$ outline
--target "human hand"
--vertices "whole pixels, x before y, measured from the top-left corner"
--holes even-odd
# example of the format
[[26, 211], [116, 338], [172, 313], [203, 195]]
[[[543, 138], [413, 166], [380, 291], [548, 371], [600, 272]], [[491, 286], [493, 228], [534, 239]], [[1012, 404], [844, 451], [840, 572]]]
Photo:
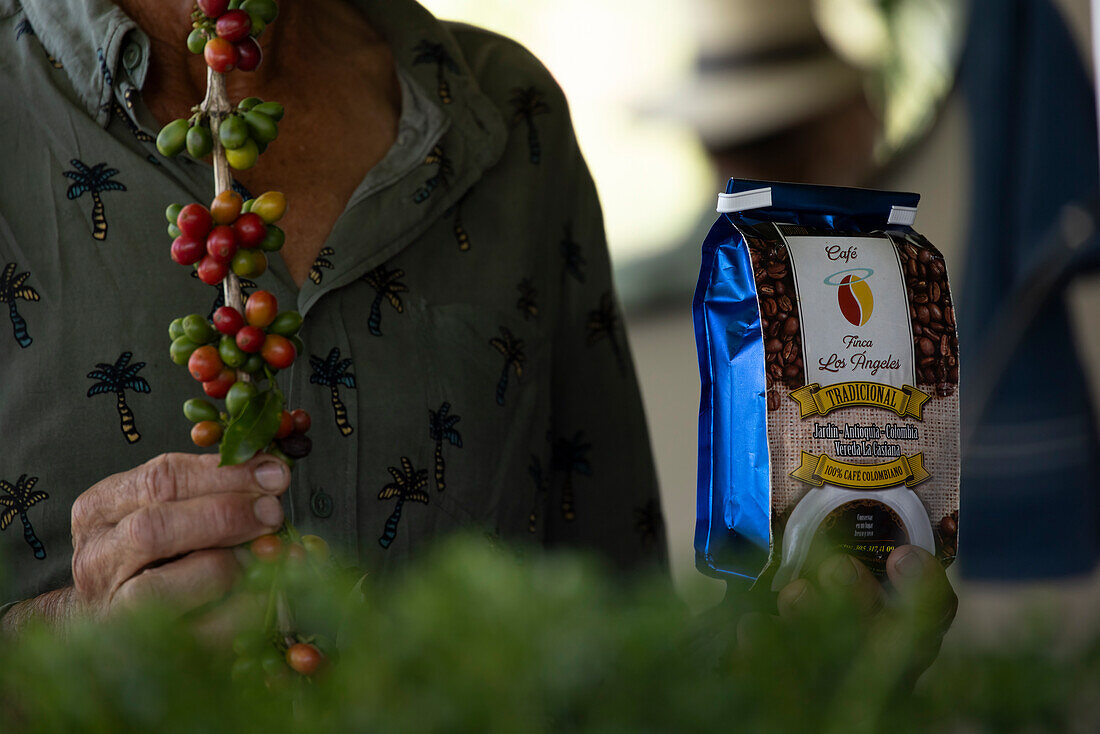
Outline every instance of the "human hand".
[[896, 600], [889, 600], [886, 589], [861, 562], [846, 554], [833, 556], [822, 563], [813, 579], [799, 578], [779, 590], [776, 606], [777, 617], [757, 613], [745, 615], [738, 624], [738, 640], [740, 645], [751, 645], [758, 626], [807, 617], [820, 611], [830, 597], [843, 597], [852, 605], [869, 628], [879, 621], [897, 621], [898, 615], [905, 615], [905, 623], [918, 628], [913, 630], [916, 641], [911, 662], [913, 681], [936, 659], [944, 636], [955, 617], [958, 600], [942, 566], [935, 557], [917, 546], [906, 545], [896, 548], [887, 559], [886, 568], [889, 584], [896, 592]]
[[218, 455], [163, 454], [136, 468], [105, 478], [77, 498], [72, 507], [73, 586], [69, 595], [70, 606], [97, 617], [144, 600], [161, 600], [185, 612], [222, 596], [234, 584], [240, 568], [229, 548], [278, 529], [284, 519], [279, 497], [289, 485], [290, 472], [284, 463], [263, 454], [244, 464], [218, 468]]

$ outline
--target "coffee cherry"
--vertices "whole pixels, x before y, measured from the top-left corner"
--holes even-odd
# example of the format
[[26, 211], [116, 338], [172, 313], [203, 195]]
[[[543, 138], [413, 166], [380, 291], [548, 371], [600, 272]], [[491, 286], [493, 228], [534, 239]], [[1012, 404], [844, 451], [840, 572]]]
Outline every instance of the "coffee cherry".
[[167, 222], [171, 225], [175, 225], [178, 219], [179, 215], [183, 208], [183, 205], [177, 203], [173, 203], [166, 208], [165, 214]]
[[183, 151], [186, 146], [186, 136], [190, 126], [187, 119], [177, 119], [167, 124], [159, 131], [156, 141], [156, 147], [161, 154], [167, 157], [174, 157]]
[[226, 366], [233, 368], [241, 368], [247, 360], [249, 355], [239, 348], [233, 336], [223, 335], [220, 340], [218, 346], [219, 355]]
[[250, 211], [260, 216], [264, 223], [269, 225], [274, 224], [280, 220], [285, 214], [287, 209], [287, 202], [284, 194], [276, 191], [270, 191], [264, 193], [257, 197], [252, 206]]
[[272, 252], [280, 250], [283, 246], [285, 242], [285, 234], [282, 229], [273, 224], [266, 225], [266, 235], [260, 244], [260, 248], [266, 252]]
[[307, 555], [303, 546], [297, 543], [293, 543], [288, 546], [286, 555], [288, 560], [293, 563], [300, 563], [306, 560]]
[[238, 109], [243, 112], [247, 111], [263, 103], [263, 100], [258, 97], [253, 96], [242, 99], [238, 104]]
[[216, 407], [208, 401], [197, 398], [193, 398], [186, 401], [183, 406], [183, 410], [185, 417], [193, 423], [198, 423], [206, 421], [216, 421], [220, 418]]
[[191, 127], [188, 131], [186, 138], [186, 146], [189, 155], [196, 160], [200, 160], [210, 154], [213, 150], [213, 138], [208, 128], [201, 124], [198, 124]]
[[191, 314], [183, 319], [182, 324], [184, 333], [189, 339], [197, 344], [207, 344], [215, 338], [216, 332], [214, 328], [207, 322], [205, 318], [198, 314]]
[[183, 326], [183, 318], [176, 318], [169, 324], [169, 336], [172, 341], [184, 335]]
[[[246, 37], [237, 44], [238, 57], [237, 68], [242, 71], [247, 72], [255, 71], [262, 62], [262, 52], [261, 48], [255, 39], [251, 37]], [[250, 19], [250, 32], [252, 27]]]
[[273, 322], [277, 314], [278, 304], [274, 295], [264, 290], [258, 290], [249, 296], [245, 304], [245, 319], [249, 325], [265, 328]]
[[240, 215], [243, 202], [243, 197], [232, 189], [227, 189], [216, 196], [211, 205], [210, 210], [214, 223], [220, 225], [232, 225]]
[[172, 341], [170, 348], [170, 357], [173, 363], [182, 366], [187, 364], [192, 354], [199, 346], [185, 336], [181, 336]]
[[267, 24], [262, 18], [255, 14], [249, 13], [251, 24], [250, 32], [249, 33], [252, 39], [257, 39], [261, 37], [263, 32], [266, 28]]
[[245, 278], [253, 278], [261, 276], [267, 270], [268, 264], [267, 257], [262, 251], [253, 249], [247, 250], [241, 249], [235, 255], [230, 266], [233, 272], [240, 277]]
[[295, 348], [289, 340], [284, 337], [273, 334], [267, 334], [262, 347], [261, 353], [265, 361], [275, 369], [287, 369], [292, 365], [297, 355]]
[[171, 248], [171, 258], [177, 263], [183, 265], [192, 265], [200, 261], [206, 254], [205, 246], [202, 240], [180, 235], [173, 242]]
[[229, 114], [222, 122], [219, 127], [219, 139], [226, 150], [232, 150], [239, 149], [247, 143], [249, 138], [247, 125], [239, 115], [233, 114]]
[[237, 238], [232, 228], [226, 225], [218, 225], [211, 231], [206, 240], [206, 247], [208, 255], [219, 262], [228, 264], [236, 253], [238, 248]]
[[286, 655], [286, 662], [292, 669], [301, 675], [308, 676], [315, 674], [322, 665], [324, 658], [322, 654], [315, 646], [305, 643], [296, 643], [288, 648]]
[[274, 0], [245, 0], [241, 4], [241, 9], [250, 14], [254, 14], [260, 17], [264, 22], [269, 24], [275, 20], [278, 14], [278, 6]]
[[244, 113], [244, 118], [249, 130], [250, 135], [257, 143], [261, 144], [270, 143], [277, 139], [278, 135], [278, 127], [276, 121], [254, 109]]
[[302, 323], [302, 317], [297, 311], [286, 311], [279, 314], [268, 327], [269, 332], [288, 337], [292, 336], [300, 330]]
[[274, 562], [280, 558], [282, 551], [282, 541], [278, 536], [270, 534], [257, 537], [250, 545], [250, 549], [257, 559], [263, 562]]
[[243, 315], [235, 308], [228, 306], [221, 306], [214, 312], [213, 321], [216, 328], [223, 334], [234, 336], [245, 324]]
[[167, 226], [166, 230], [168, 234], [173, 240], [178, 237], [182, 236], [182, 232], [179, 230], [178, 226], [173, 223]]
[[233, 224], [233, 228], [241, 248], [254, 248], [259, 246], [266, 236], [266, 227], [262, 219], [256, 213], [242, 213]]
[[260, 353], [264, 347], [266, 336], [261, 328], [254, 326], [245, 326], [239, 330], [236, 336], [236, 342], [238, 347], [243, 351], [250, 354]]
[[242, 146], [236, 149], [226, 149], [226, 157], [229, 165], [236, 170], [247, 170], [254, 166], [258, 159], [260, 151], [255, 141], [250, 138]]
[[269, 101], [255, 105], [252, 109], [263, 114], [277, 122], [281, 120], [285, 113], [285, 109], [283, 105], [277, 102]]
[[250, 400], [258, 394], [257, 388], [251, 383], [239, 381], [230, 387], [225, 399], [226, 403], [226, 409], [231, 417], [235, 417], [242, 412]]
[[280, 420], [279, 427], [276, 432], [274, 438], [279, 439], [283, 438], [291, 434], [294, 430], [294, 424], [292, 414], [284, 409], [280, 416]]
[[216, 399], [221, 399], [225, 398], [230, 388], [236, 381], [236, 374], [233, 369], [225, 368], [215, 379], [203, 383], [203, 391], [210, 397]]
[[213, 226], [213, 221], [210, 211], [198, 203], [192, 203], [183, 207], [180, 211], [176, 223], [182, 234], [195, 239], [204, 240], [210, 232]]
[[306, 551], [317, 561], [328, 561], [330, 554], [329, 546], [326, 541], [322, 538], [316, 535], [309, 534], [301, 536], [301, 542]]
[[247, 12], [238, 9], [227, 11], [217, 18], [215, 29], [218, 37], [235, 44], [241, 41], [247, 37], [251, 28], [251, 20]]
[[297, 409], [291, 412], [291, 416], [293, 421], [294, 432], [301, 434], [307, 433], [311, 426], [311, 418], [308, 412], [303, 409]]
[[248, 356], [248, 358], [242, 366], [241, 369], [250, 374], [254, 374], [259, 372], [264, 368], [265, 364], [261, 354], [257, 353]]
[[229, 0], [196, 0], [201, 11], [208, 17], [212, 19], [216, 19], [226, 12], [230, 4]]
[[291, 435], [279, 440], [278, 447], [289, 457], [293, 459], [300, 459], [308, 456], [312, 448], [312, 440], [307, 436], [296, 432]]
[[208, 285], [218, 285], [225, 278], [229, 271], [226, 263], [217, 260], [209, 255], [205, 255], [200, 261], [197, 266], [198, 278]]
[[216, 349], [212, 346], [206, 345], [197, 348], [191, 355], [188, 361], [188, 369], [193, 378], [201, 382], [207, 382], [216, 379], [225, 367]]
[[238, 53], [234, 44], [222, 37], [215, 37], [208, 40], [204, 48], [204, 57], [207, 65], [217, 73], [226, 73], [232, 70], [238, 61]]
[[202, 421], [193, 426], [190, 433], [192, 441], [199, 447], [208, 447], [216, 443], [221, 440], [223, 434], [223, 430], [220, 423], [213, 421]]
[[188, 36], [187, 41], [187, 49], [193, 54], [202, 54], [207, 40], [205, 32], [199, 28], [194, 28]]

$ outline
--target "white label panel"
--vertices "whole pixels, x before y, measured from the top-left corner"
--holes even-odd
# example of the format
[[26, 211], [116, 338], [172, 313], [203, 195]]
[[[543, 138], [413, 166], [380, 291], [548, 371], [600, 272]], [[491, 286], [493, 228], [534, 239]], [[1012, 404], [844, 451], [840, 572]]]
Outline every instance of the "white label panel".
[[912, 330], [903, 272], [894, 244], [887, 237], [849, 237], [783, 236], [788, 248], [798, 299], [799, 314], [803, 341], [802, 350], [807, 384], [818, 383], [823, 386], [850, 381], [877, 382], [899, 387], [916, 384]]

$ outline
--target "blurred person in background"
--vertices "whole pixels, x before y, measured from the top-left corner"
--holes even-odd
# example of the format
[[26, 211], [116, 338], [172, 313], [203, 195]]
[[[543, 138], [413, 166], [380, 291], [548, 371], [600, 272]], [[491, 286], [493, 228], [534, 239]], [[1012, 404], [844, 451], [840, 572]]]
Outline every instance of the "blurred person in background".
[[[1100, 288], [1079, 284], [1096, 259], [1092, 197], [1097, 186], [1096, 118], [1081, 35], [1087, 0], [975, 0], [967, 5], [941, 0], [695, 0], [699, 52], [692, 79], [661, 111], [695, 129], [715, 170], [718, 189], [731, 177], [914, 191], [922, 195], [918, 227], [944, 252], [959, 299], [960, 340], [963, 356], [963, 456], [960, 566], [967, 577], [990, 580], [1045, 578], [1084, 573], [1094, 568], [1100, 546], [1100, 512], [1088, 465], [1099, 449], [1091, 390], [1100, 385]], [[638, 319], [674, 303], [690, 333], [690, 298], [698, 273], [699, 246], [715, 217], [709, 210], [679, 248], [620, 267], [618, 282], [628, 309]]]

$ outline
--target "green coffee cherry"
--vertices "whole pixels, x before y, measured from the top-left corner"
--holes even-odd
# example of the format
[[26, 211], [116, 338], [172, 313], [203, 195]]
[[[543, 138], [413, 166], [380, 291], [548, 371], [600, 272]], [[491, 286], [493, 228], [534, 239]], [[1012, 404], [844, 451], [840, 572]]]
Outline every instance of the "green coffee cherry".
[[187, 47], [190, 52], [194, 54], [202, 54], [207, 40], [205, 32], [201, 29], [195, 27], [188, 36], [187, 41]]
[[193, 398], [186, 401], [183, 406], [183, 411], [186, 418], [195, 424], [204, 421], [219, 421], [219, 414], [215, 406], [205, 400], [197, 398]]
[[277, 315], [275, 319], [268, 327], [268, 332], [287, 337], [293, 336], [300, 330], [302, 323], [302, 317], [297, 311], [286, 311]]
[[251, 97], [247, 97], [241, 100], [238, 104], [238, 109], [243, 112], [245, 112], [263, 103], [263, 99], [253, 96]]
[[173, 239], [180, 237], [182, 233], [176, 224], [169, 224], [167, 228], [167, 232], [169, 236]]
[[183, 322], [183, 318], [176, 318], [170, 323], [169, 332], [170, 339], [173, 341], [184, 335]]
[[170, 357], [175, 364], [180, 365], [186, 365], [192, 353], [197, 349], [199, 345], [191, 341], [186, 335], [176, 338], [172, 343], [170, 349]]
[[197, 314], [192, 314], [183, 318], [183, 327], [184, 333], [188, 339], [198, 345], [206, 344], [213, 340], [218, 333], [210, 323], [203, 317]]
[[268, 117], [277, 122], [283, 118], [285, 110], [283, 105], [277, 102], [270, 101], [259, 104], [252, 108], [253, 111], [263, 114]]
[[278, 128], [276, 122], [270, 117], [254, 109], [244, 113], [244, 118], [250, 135], [258, 144], [274, 142], [278, 135]]
[[219, 355], [226, 366], [233, 368], [241, 367], [250, 356], [238, 347], [234, 338], [228, 335], [223, 335], [219, 343]]
[[251, 15], [258, 15], [265, 23], [269, 24], [275, 20], [278, 14], [278, 7], [274, 0], [244, 0], [239, 7]]
[[231, 417], [235, 417], [241, 413], [247, 405], [250, 400], [258, 394], [258, 390], [254, 384], [248, 382], [238, 381], [231, 386], [225, 398], [227, 411]]
[[166, 157], [174, 157], [184, 150], [186, 143], [186, 136], [190, 127], [187, 119], [177, 119], [164, 126], [158, 135], [156, 145], [159, 152]]
[[204, 158], [213, 151], [213, 138], [208, 128], [202, 124], [197, 124], [189, 129], [186, 139], [186, 145], [188, 153], [191, 157], [197, 160]]
[[234, 150], [242, 147], [249, 141], [249, 131], [248, 126], [242, 118], [236, 115], [229, 115], [221, 124], [219, 128], [219, 138], [223, 146], [229, 150]]
[[174, 203], [166, 207], [165, 216], [169, 224], [175, 225], [177, 222], [180, 211], [184, 208], [182, 204]]
[[266, 228], [266, 233], [264, 239], [260, 242], [260, 247], [263, 251], [272, 252], [280, 250], [283, 246], [285, 242], [285, 234], [283, 230], [274, 224], [269, 224]]
[[260, 372], [266, 364], [260, 353], [249, 355], [241, 369], [250, 374], [254, 374]]

